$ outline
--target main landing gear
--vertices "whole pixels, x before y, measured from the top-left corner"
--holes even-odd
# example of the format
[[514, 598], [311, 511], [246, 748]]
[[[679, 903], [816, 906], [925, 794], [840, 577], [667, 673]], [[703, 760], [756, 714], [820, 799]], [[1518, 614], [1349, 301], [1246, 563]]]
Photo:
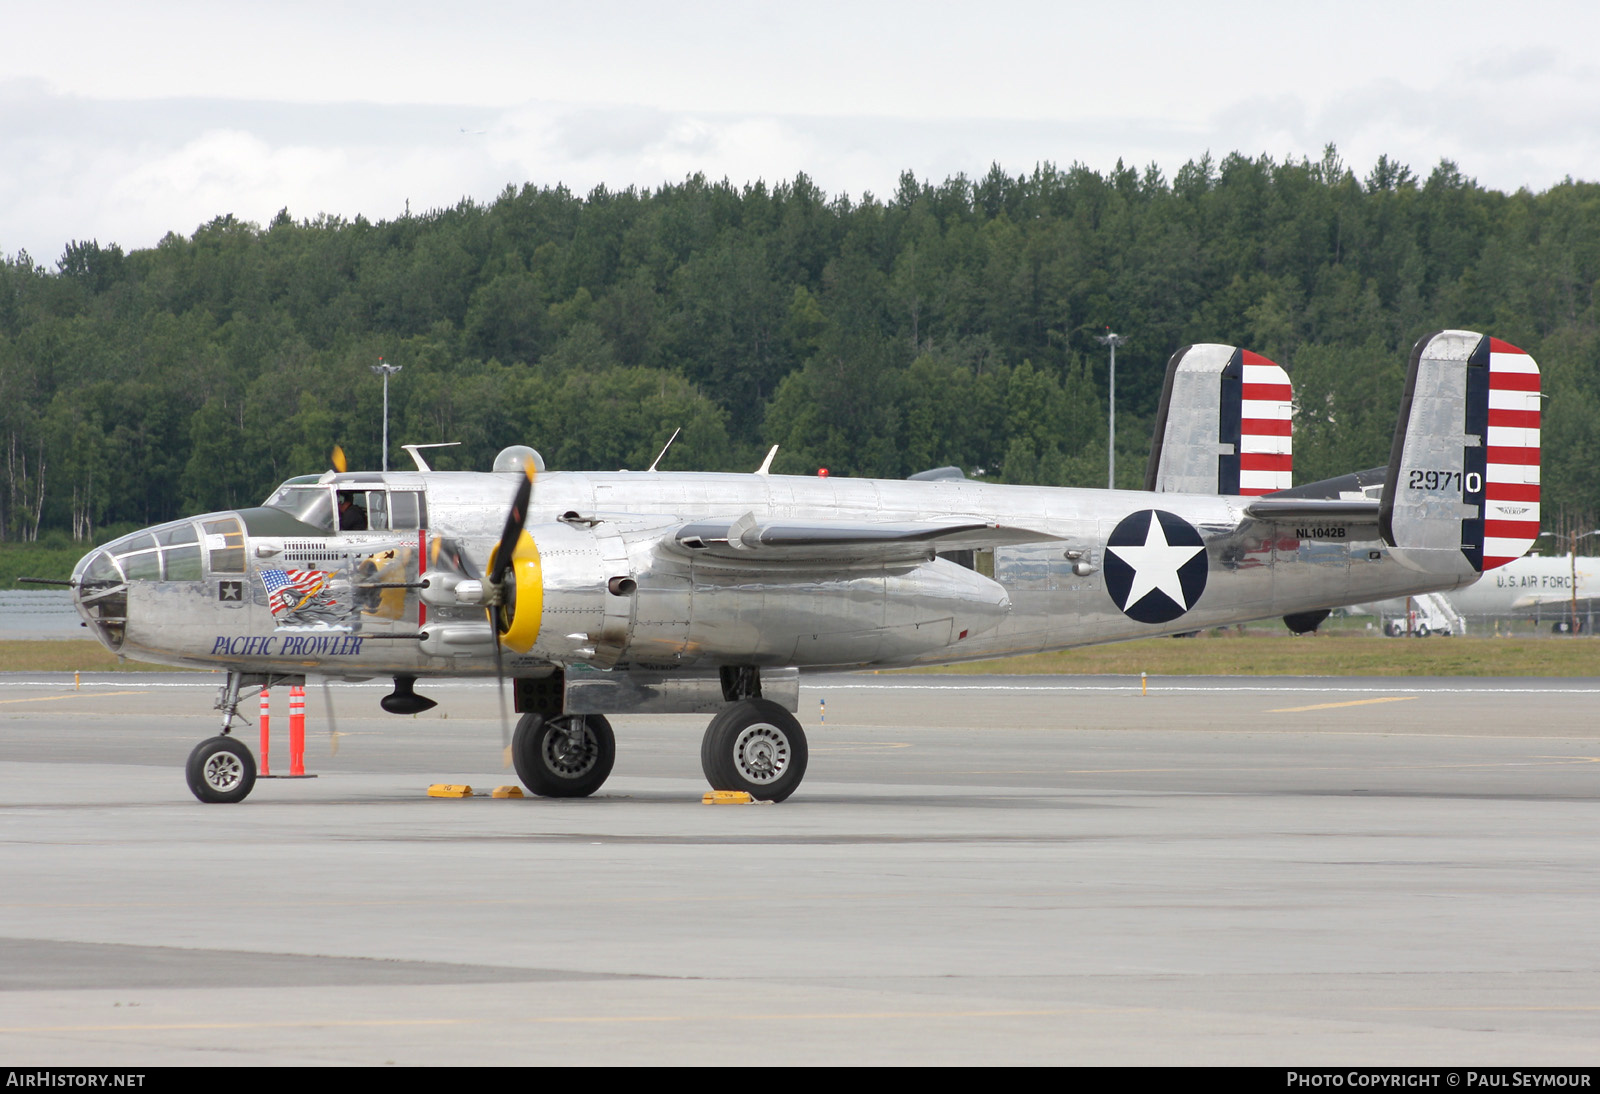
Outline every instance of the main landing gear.
[[712, 720], [704, 735], [701, 752], [702, 769], [713, 789], [743, 791], [760, 800], [783, 801], [795, 791], [803, 778], [808, 760], [807, 742], [803, 729], [791, 713], [770, 700], [750, 698], [731, 703]]
[[[804, 777], [808, 756], [805, 733], [794, 716], [775, 702], [749, 697], [729, 704], [712, 720], [703, 737], [701, 753], [702, 771], [713, 789], [744, 791], [759, 800], [782, 801], [791, 795]], [[519, 720], [512, 739], [512, 759], [520, 781], [531, 793], [545, 797], [569, 798], [590, 796], [600, 789], [612, 770], [616, 752], [615, 736], [608, 720], [599, 714], [548, 716], [529, 712]]]
[[598, 790], [608, 777], [614, 764], [616, 747], [614, 733], [607, 719], [599, 714], [546, 716], [529, 712], [517, 724], [511, 746], [513, 763], [520, 779], [530, 792], [544, 797], [586, 797]]

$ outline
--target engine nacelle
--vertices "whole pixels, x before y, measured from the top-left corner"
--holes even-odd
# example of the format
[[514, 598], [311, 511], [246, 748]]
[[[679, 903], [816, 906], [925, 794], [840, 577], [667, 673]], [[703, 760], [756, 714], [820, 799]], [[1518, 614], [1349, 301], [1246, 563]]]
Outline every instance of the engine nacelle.
[[1010, 613], [1010, 597], [999, 583], [948, 560], [940, 559], [916, 565], [822, 571], [774, 567], [759, 579], [746, 572], [696, 565], [683, 612], [675, 612], [671, 596], [646, 619], [645, 594], [654, 577], [641, 579], [639, 621], [633, 632], [633, 645], [647, 661], [676, 641], [675, 657], [687, 662], [704, 661], [811, 667], [906, 663], [996, 628]]
[[685, 667], [724, 664], [823, 666], [907, 662], [994, 629], [1010, 612], [1009, 596], [997, 582], [945, 559], [920, 564], [836, 569], [790, 564], [709, 564], [657, 552], [655, 533], [640, 533], [632, 547], [614, 527], [604, 522], [589, 526], [574, 522], [530, 526], [518, 546], [497, 617], [503, 643], [510, 649], [562, 663], [582, 662], [606, 668], [621, 663]]

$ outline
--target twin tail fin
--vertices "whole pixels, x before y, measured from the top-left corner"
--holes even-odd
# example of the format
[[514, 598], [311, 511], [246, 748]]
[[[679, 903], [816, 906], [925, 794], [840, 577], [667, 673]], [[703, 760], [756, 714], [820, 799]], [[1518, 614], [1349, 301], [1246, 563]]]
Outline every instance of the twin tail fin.
[[1447, 329], [1420, 338], [1412, 353], [1401, 411], [1379, 509], [1379, 531], [1398, 561], [1419, 571], [1468, 575], [1501, 566], [1523, 555], [1535, 542], [1540, 522], [1540, 370], [1531, 356], [1509, 343], [1474, 332]]
[[1231, 345], [1197, 344], [1182, 347], [1169, 359], [1145, 481], [1146, 491], [1258, 496], [1292, 486], [1292, 388], [1287, 371], [1261, 355]]

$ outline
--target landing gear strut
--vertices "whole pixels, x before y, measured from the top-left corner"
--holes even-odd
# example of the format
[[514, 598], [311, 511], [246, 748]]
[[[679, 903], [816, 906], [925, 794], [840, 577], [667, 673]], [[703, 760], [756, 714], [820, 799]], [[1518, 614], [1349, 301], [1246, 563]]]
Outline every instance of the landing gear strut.
[[209, 803], [235, 803], [243, 800], [252, 791], [257, 775], [256, 763], [248, 748], [231, 735], [232, 724], [237, 714], [243, 678], [241, 674], [230, 672], [218, 698], [217, 707], [224, 713], [221, 734], [202, 742], [191, 752], [186, 765], [186, 778], [189, 787], [199, 801]]
[[704, 734], [701, 753], [703, 773], [714, 789], [744, 791], [759, 800], [783, 801], [797, 789], [805, 773], [808, 756], [806, 737], [798, 721], [783, 707], [769, 700], [749, 697], [728, 705], [712, 721]]

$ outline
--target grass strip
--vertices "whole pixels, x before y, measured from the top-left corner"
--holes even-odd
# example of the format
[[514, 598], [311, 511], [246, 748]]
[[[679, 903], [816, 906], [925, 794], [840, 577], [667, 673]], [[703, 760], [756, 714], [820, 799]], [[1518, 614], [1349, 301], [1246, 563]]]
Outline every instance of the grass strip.
[[1152, 675], [1217, 675], [1567, 677], [1600, 676], [1600, 640], [1584, 636], [1553, 638], [1393, 638], [1358, 636], [1263, 636], [1207, 635], [1188, 639], [1156, 638], [992, 661], [907, 671], [969, 674]]
[[[1510, 637], [1402, 639], [1351, 635], [1291, 636], [1242, 636], [1225, 632], [1186, 639], [1156, 638], [990, 661], [903, 671], [919, 673], [1109, 675], [1210, 675], [1600, 677], [1600, 639], [1586, 637]], [[0, 640], [0, 671], [29, 672], [187, 671], [130, 660], [122, 661], [92, 640], [31, 641]]]
[[104, 672], [195, 671], [145, 663], [130, 659], [123, 661], [92, 639], [68, 640], [0, 640], [0, 672]]

